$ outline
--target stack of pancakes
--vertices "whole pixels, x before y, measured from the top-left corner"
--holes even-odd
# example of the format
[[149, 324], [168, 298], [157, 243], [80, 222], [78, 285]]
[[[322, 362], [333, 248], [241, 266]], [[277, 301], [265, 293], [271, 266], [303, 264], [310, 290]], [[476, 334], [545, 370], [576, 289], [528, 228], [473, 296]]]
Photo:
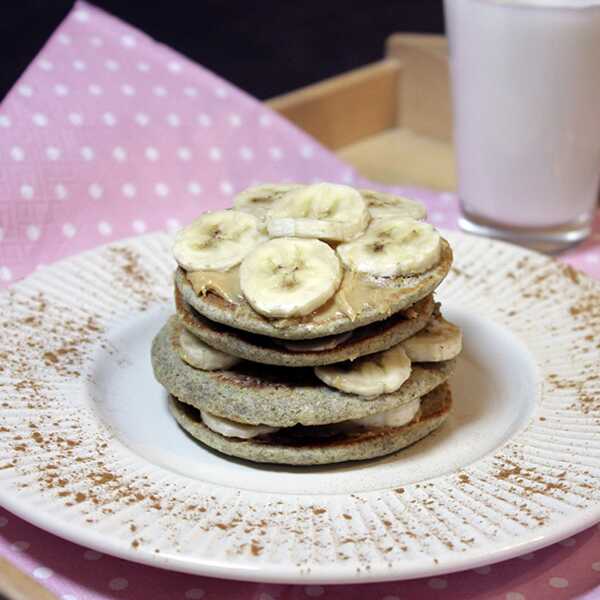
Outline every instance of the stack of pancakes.
[[[452, 399], [447, 382], [461, 347], [461, 330], [444, 320], [432, 293], [451, 269], [451, 246], [429, 225], [422, 223], [424, 208], [410, 200], [386, 194], [326, 184], [308, 186], [271, 184], [253, 187], [236, 197], [233, 210], [205, 214], [178, 235], [173, 252], [180, 266], [175, 273], [176, 313], [156, 336], [151, 350], [155, 377], [170, 392], [169, 407], [178, 424], [197, 440], [224, 454], [259, 462], [299, 465], [313, 465], [367, 459], [392, 453], [421, 439], [440, 426], [449, 414]], [[346, 194], [353, 194], [351, 200], [366, 207], [368, 218], [359, 226], [354, 215], [345, 219]], [[405, 272], [389, 274], [389, 261]], [[381, 258], [381, 239], [385, 239], [387, 257]], [[323, 210], [323, 198], [336, 209]], [[283, 222], [272, 216], [285, 209]], [[385, 276], [377, 273], [378, 269], [388, 269]], [[328, 219], [336, 221], [330, 229]]]

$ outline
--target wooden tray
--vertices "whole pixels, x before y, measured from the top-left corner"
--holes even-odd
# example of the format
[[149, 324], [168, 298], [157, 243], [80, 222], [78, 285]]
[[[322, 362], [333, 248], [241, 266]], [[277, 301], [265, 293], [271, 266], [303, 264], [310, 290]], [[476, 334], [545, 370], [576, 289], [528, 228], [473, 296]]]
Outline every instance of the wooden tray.
[[269, 100], [267, 104], [306, 131], [357, 169], [364, 176], [380, 182], [421, 185], [434, 188], [454, 190], [456, 186], [452, 141], [452, 120], [446, 39], [442, 36], [411, 34], [394, 34], [387, 40], [384, 60], [301, 89]]

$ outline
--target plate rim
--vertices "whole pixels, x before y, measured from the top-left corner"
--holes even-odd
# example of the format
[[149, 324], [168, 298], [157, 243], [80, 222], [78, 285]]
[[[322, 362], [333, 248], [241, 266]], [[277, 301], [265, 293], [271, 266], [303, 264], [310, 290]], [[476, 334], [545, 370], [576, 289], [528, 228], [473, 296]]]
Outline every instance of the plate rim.
[[355, 568], [350, 566], [340, 569], [339, 561], [333, 565], [317, 565], [308, 572], [299, 573], [297, 567], [275, 563], [262, 562], [254, 567], [234, 564], [221, 561], [197, 561], [163, 553], [157, 554], [144, 549], [132, 550], [127, 544], [116, 542], [108, 536], [103, 536], [80, 526], [68, 523], [61, 529], [50, 522], [19, 509], [11, 500], [7, 501], [3, 490], [0, 485], [0, 499], [4, 508], [18, 517], [33, 525], [62, 539], [108, 555], [127, 560], [135, 563], [176, 572], [244, 582], [300, 585], [305, 584], [318, 584], [333, 585], [400, 581], [445, 575], [505, 561], [535, 551], [573, 536], [582, 531], [600, 523], [600, 503], [563, 520], [561, 526], [545, 525], [536, 530], [537, 534], [521, 542], [498, 548], [482, 557], [477, 547], [435, 564], [433, 560], [425, 559], [418, 561], [398, 561], [392, 570], [380, 564], [357, 573]]

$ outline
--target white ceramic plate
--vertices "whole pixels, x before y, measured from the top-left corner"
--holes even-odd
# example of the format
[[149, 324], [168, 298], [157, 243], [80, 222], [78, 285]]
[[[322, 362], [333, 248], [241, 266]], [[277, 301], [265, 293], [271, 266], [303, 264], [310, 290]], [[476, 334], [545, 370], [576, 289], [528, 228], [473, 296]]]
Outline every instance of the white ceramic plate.
[[268, 467], [226, 459], [199, 446], [180, 430], [166, 410], [166, 394], [153, 378], [149, 358], [150, 341], [172, 311], [172, 264], [167, 235], [154, 234], [91, 251], [37, 272], [0, 299], [0, 501], [13, 512], [46, 530], [101, 551], [165, 568], [221, 577], [278, 582], [358, 582], [426, 576], [483, 565], [536, 549], [581, 530], [600, 518], [600, 343], [600, 285], [544, 257], [505, 244], [448, 233], [455, 252], [455, 267], [438, 292], [446, 314], [464, 330], [465, 350], [452, 383], [456, 406], [447, 423], [436, 433], [397, 455], [364, 463], [315, 468]]

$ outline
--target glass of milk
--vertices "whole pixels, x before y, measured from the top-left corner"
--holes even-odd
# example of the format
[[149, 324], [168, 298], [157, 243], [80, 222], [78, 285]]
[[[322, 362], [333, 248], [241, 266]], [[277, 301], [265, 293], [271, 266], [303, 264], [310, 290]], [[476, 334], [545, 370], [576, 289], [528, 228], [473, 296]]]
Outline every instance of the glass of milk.
[[446, 27], [449, 38], [459, 190], [462, 212], [460, 224], [465, 231], [501, 238], [547, 251], [557, 251], [582, 240], [589, 234], [600, 187], [600, 0], [445, 0]]

